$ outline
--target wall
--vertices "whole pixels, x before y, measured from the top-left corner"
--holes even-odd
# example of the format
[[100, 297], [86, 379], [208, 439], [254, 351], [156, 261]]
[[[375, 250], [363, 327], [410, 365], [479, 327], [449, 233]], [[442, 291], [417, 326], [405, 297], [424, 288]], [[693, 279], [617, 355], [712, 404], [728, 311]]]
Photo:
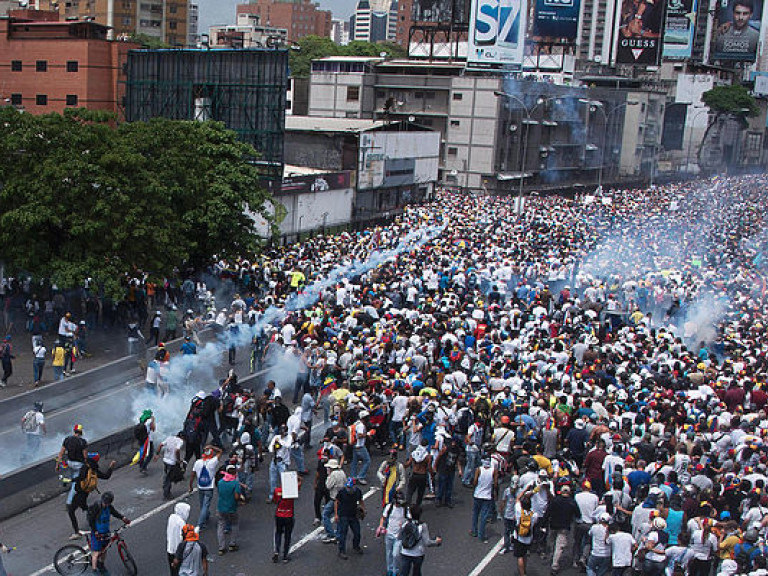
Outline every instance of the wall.
[[423, 184], [437, 180], [439, 163], [440, 134], [435, 132], [369, 132], [361, 134], [358, 176], [358, 190], [404, 186], [415, 184]]
[[300, 233], [349, 223], [352, 219], [352, 210], [354, 198], [354, 187], [349, 188], [308, 193], [281, 195], [275, 197], [287, 210], [288, 215], [279, 227], [281, 235], [294, 235]]

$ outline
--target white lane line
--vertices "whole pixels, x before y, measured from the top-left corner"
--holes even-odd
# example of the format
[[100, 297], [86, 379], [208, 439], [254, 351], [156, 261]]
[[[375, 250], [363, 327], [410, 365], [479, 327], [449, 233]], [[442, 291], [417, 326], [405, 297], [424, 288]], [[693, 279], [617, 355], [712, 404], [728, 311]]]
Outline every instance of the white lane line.
[[502, 548], [504, 544], [503, 537], [497, 543], [476, 566], [469, 574], [468, 576], [479, 576], [488, 565], [498, 553]]
[[[190, 496], [190, 492], [185, 492], [185, 493], [171, 500], [164, 503], [163, 504], [132, 520], [130, 526], [134, 526], [139, 524], [181, 501]], [[31, 574], [30, 576], [41, 576], [50, 572], [55, 572], [55, 568], [52, 562], [51, 564]], [[195, 488], [193, 492], [197, 492], [197, 488]]]
[[[324, 526], [320, 526], [311, 532], [307, 534], [303, 537], [290, 548], [289, 553], [292, 554], [305, 545], [309, 542], [316, 539], [324, 530]], [[375, 487], [371, 487], [363, 496], [363, 500], [367, 499], [378, 491], [379, 489]]]

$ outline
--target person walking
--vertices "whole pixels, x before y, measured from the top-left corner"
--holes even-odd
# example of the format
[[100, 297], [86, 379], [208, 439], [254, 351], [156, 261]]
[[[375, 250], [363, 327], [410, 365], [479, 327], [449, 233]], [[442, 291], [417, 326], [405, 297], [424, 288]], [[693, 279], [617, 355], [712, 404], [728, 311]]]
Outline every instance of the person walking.
[[99, 467], [100, 455], [97, 453], [88, 453], [88, 455], [85, 466], [81, 468], [77, 476], [73, 479], [70, 491], [67, 498], [66, 508], [73, 532], [69, 539], [74, 540], [80, 538], [79, 526], [75, 512], [80, 509], [87, 513], [88, 509], [88, 505], [87, 501], [89, 494], [98, 490], [98, 480], [102, 479], [106, 480], [110, 478], [116, 465], [116, 461], [111, 461], [106, 472], [102, 472]]
[[[360, 485], [367, 485], [367, 481], [366, 477], [371, 461], [370, 455], [366, 446], [367, 436], [367, 427], [366, 423], [369, 413], [367, 410], [360, 410], [357, 421], [350, 427], [350, 443], [353, 447], [350, 471], [350, 476], [356, 480]], [[360, 463], [360, 467], [358, 469], [358, 463]]]
[[218, 552], [220, 557], [228, 551], [233, 552], [239, 548], [237, 543], [239, 528], [238, 503], [245, 501], [241, 488], [236, 476], [237, 469], [234, 465], [228, 465], [223, 476], [218, 482], [217, 486], [218, 492], [218, 500], [217, 507], [218, 515], [217, 530]]
[[33, 351], [33, 379], [34, 381], [33, 386], [38, 387], [41, 383], [43, 375], [43, 371], [45, 366], [45, 359], [47, 352], [47, 350], [42, 341], [42, 337], [34, 339], [32, 351]]
[[[598, 520], [590, 529], [588, 533], [591, 544], [591, 552], [586, 566], [587, 576], [606, 576], [610, 570], [612, 559], [608, 528], [610, 520], [610, 514], [604, 512], [599, 515]], [[656, 576], [660, 576], [659, 572]]]
[[515, 529], [513, 535], [514, 540], [513, 549], [513, 553], [517, 561], [518, 572], [519, 576], [525, 576], [527, 568], [527, 558], [533, 540], [535, 527], [540, 518], [532, 508], [531, 501], [531, 497], [536, 487], [532, 485], [521, 491], [517, 498], [515, 506]]
[[193, 525], [187, 524], [181, 528], [182, 536], [182, 542], [179, 544], [175, 554], [174, 565], [178, 570], [178, 576], [208, 576], [208, 569], [209, 569], [207, 548], [199, 539], [199, 535]]
[[147, 346], [151, 346], [159, 344], [160, 327], [162, 323], [162, 314], [160, 311], [156, 311], [154, 316], [152, 322], [150, 329], [149, 338], [147, 342]]
[[376, 533], [378, 538], [383, 534], [385, 538], [385, 554], [387, 570], [387, 576], [397, 576], [399, 569], [400, 541], [399, 537], [400, 531], [405, 522], [413, 517], [406, 506], [406, 500], [402, 490], [397, 490], [384, 507]]
[[486, 531], [486, 525], [493, 512], [493, 505], [494, 495], [498, 486], [498, 474], [496, 470], [492, 465], [490, 456], [482, 459], [480, 467], [475, 470], [473, 482], [474, 490], [473, 496], [472, 525], [470, 533], [471, 537], [477, 537], [484, 543], [488, 543]]
[[0, 381], [0, 388], [6, 387], [9, 379], [13, 372], [13, 368], [12, 361], [15, 357], [13, 353], [13, 349], [11, 341], [13, 337], [6, 335], [4, 342], [0, 346], [0, 364], [3, 370], [3, 375]]
[[[295, 499], [283, 497], [282, 487], [277, 487], [273, 494], [273, 503], [276, 504], [275, 515], [274, 548], [272, 560], [275, 564], [279, 561], [281, 545], [282, 542], [282, 559], [284, 563], [289, 562], [289, 552], [291, 544], [291, 537], [295, 522], [295, 514], [294, 507]], [[298, 480], [299, 490], [301, 487], [301, 478], [299, 475]]]
[[192, 473], [189, 479], [189, 486], [188, 488], [190, 495], [193, 491], [193, 485], [196, 480], [198, 490], [200, 506], [200, 511], [197, 524], [197, 528], [201, 530], [206, 527], [209, 516], [210, 507], [213, 496], [214, 488], [214, 479], [219, 466], [219, 458], [223, 450], [215, 446], [209, 445], [204, 449], [201, 457], [194, 462]]
[[184, 435], [183, 430], [178, 432], [175, 436], [169, 436], [158, 446], [155, 461], [162, 456], [164, 468], [163, 485], [163, 495], [164, 499], [169, 500], [172, 498], [171, 489], [173, 483], [181, 481], [184, 472], [182, 466], [181, 451], [184, 445], [183, 439]]
[[84, 465], [87, 458], [87, 451], [88, 443], [83, 437], [83, 426], [77, 423], [73, 428], [73, 434], [65, 438], [56, 459], [56, 471], [61, 472], [60, 479], [65, 483], [69, 482], [78, 475], [79, 471]]
[[0, 576], [8, 576], [4, 566], [2, 558], [2, 554], [6, 554], [10, 553], [11, 549], [10, 549], [4, 544], [0, 542]]
[[568, 548], [571, 530], [574, 520], [580, 516], [580, 510], [572, 496], [572, 491], [570, 485], [564, 485], [556, 496], [550, 500], [546, 513], [546, 518], [554, 538], [554, 550], [552, 559], [551, 572], [553, 576], [557, 575], [561, 571], [563, 555]]
[[325, 465], [327, 472], [327, 477], [325, 480], [325, 485], [328, 491], [328, 500], [324, 506], [322, 512], [322, 521], [325, 532], [323, 543], [335, 543], [337, 540], [338, 528], [338, 524], [334, 525], [334, 518], [336, 505], [336, 501], [339, 491], [343, 489], [347, 481], [346, 475], [337, 459], [331, 457]]
[[274, 435], [269, 445], [268, 450], [273, 456], [270, 465], [269, 472], [270, 494], [267, 498], [268, 503], [272, 502], [272, 496], [276, 488], [280, 486], [281, 474], [287, 470], [291, 462], [291, 447], [294, 440], [292, 436], [288, 431], [288, 427], [284, 424], [278, 428], [278, 433]]
[[350, 529], [353, 535], [352, 546], [354, 551], [358, 554], [362, 554], [361, 541], [361, 532], [358, 514], [364, 513], [363, 493], [355, 484], [354, 478], [349, 477], [345, 483], [345, 487], [338, 492], [335, 502], [334, 517], [338, 527], [337, 534], [339, 558], [347, 560], [346, 545], [347, 534]]
[[64, 368], [66, 351], [60, 340], [56, 340], [52, 352], [52, 367], [55, 381], [59, 381], [64, 379]]
[[416, 505], [410, 508], [410, 518], [405, 523], [399, 532], [400, 546], [398, 575], [403, 576], [420, 576], [426, 552], [426, 547], [441, 545], [442, 541], [441, 537], [431, 538], [427, 524], [420, 521], [422, 511], [421, 506]]
[[182, 528], [186, 523], [189, 516], [191, 506], [185, 502], [179, 502], [175, 504], [174, 511], [168, 518], [166, 533], [167, 545], [167, 553], [170, 572], [170, 576], [179, 576], [179, 568], [175, 565], [176, 553], [180, 543], [183, 541]]
[[45, 418], [43, 414], [43, 403], [38, 401], [34, 403], [33, 408], [26, 412], [21, 421], [21, 428], [26, 437], [26, 449], [21, 455], [20, 462], [24, 464], [31, 461], [37, 456], [40, 446], [42, 438], [46, 433], [46, 425]]

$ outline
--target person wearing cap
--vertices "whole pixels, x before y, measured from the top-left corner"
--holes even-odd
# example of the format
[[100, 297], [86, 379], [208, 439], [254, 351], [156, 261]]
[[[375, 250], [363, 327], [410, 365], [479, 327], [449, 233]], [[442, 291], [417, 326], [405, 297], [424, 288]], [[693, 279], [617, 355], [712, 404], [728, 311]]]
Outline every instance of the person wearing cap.
[[366, 446], [367, 436], [367, 429], [366, 420], [370, 413], [364, 409], [359, 412], [357, 419], [350, 428], [350, 443], [352, 447], [352, 455], [350, 469], [350, 475], [359, 485], [367, 485], [367, 481], [366, 477], [371, 461], [370, 455]]
[[598, 517], [596, 523], [591, 526], [588, 533], [591, 545], [591, 551], [586, 566], [587, 576], [606, 576], [611, 569], [611, 548], [608, 540], [609, 536], [608, 529], [611, 517], [607, 512], [603, 512]]
[[339, 462], [336, 458], [330, 458], [324, 465], [327, 472], [325, 480], [325, 485], [328, 495], [328, 500], [323, 507], [322, 514], [322, 522], [325, 532], [322, 541], [325, 543], [335, 543], [337, 539], [338, 526], [334, 526], [334, 515], [336, 498], [340, 490], [344, 488], [347, 478]]
[[212, 445], [208, 445], [204, 449], [200, 458], [196, 459], [189, 479], [188, 490], [191, 495], [195, 482], [198, 489], [199, 503], [200, 512], [196, 526], [200, 529], [205, 529], [209, 516], [210, 507], [213, 496], [215, 486], [214, 481], [216, 473], [219, 467], [219, 462], [222, 451], [219, 447]]
[[362, 554], [361, 541], [361, 532], [359, 516], [365, 512], [363, 496], [362, 492], [356, 485], [355, 479], [351, 477], [346, 480], [344, 487], [337, 494], [334, 505], [334, 519], [337, 525], [338, 557], [344, 560], [348, 559], [346, 552], [346, 543], [348, 531], [351, 530], [353, 535], [352, 546], [354, 551], [358, 554]]
[[54, 346], [51, 354], [52, 358], [52, 366], [54, 378], [54, 381], [59, 381], [64, 379], [64, 368], [66, 351], [60, 340], [57, 339], [54, 343]]
[[73, 428], [73, 434], [66, 437], [63, 442], [56, 460], [56, 469], [57, 473], [61, 469], [63, 464], [66, 471], [66, 476], [62, 477], [62, 481], [69, 482], [76, 476], [84, 465], [87, 458], [87, 453], [88, 443], [83, 437], [83, 426], [77, 423]]
[[38, 401], [33, 403], [33, 408], [26, 412], [21, 421], [21, 427], [26, 439], [26, 449], [21, 455], [20, 461], [22, 465], [32, 460], [37, 456], [40, 446], [42, 438], [46, 433], [46, 424], [43, 412], [43, 403]]
[[641, 541], [640, 548], [645, 550], [641, 568], [643, 574], [651, 576], [661, 576], [664, 572], [666, 564], [666, 549], [668, 541], [665, 518], [658, 516], [652, 519], [650, 530]]
[[564, 485], [556, 495], [549, 502], [544, 518], [554, 537], [554, 550], [552, 560], [551, 571], [553, 575], [559, 573], [561, 569], [561, 559], [568, 546], [572, 524], [581, 514], [579, 507], [572, 496], [572, 488], [568, 485]]
[[245, 502], [241, 487], [236, 475], [238, 470], [235, 465], [229, 464], [225, 469], [225, 473], [216, 485], [218, 492], [217, 510], [218, 514], [217, 525], [218, 556], [223, 556], [227, 551], [234, 552], [240, 548], [237, 543], [239, 532], [238, 502]]
[[78, 522], [75, 513], [78, 508], [87, 513], [88, 508], [87, 501], [88, 497], [91, 492], [98, 492], [98, 480], [101, 479], [107, 480], [111, 478], [112, 473], [116, 465], [116, 461], [111, 461], [106, 472], [102, 471], [99, 466], [100, 456], [98, 453], [88, 453], [86, 464], [80, 471], [77, 476], [72, 482], [72, 487], [68, 496], [66, 505], [67, 511], [73, 530], [70, 540], [74, 540], [80, 537]]

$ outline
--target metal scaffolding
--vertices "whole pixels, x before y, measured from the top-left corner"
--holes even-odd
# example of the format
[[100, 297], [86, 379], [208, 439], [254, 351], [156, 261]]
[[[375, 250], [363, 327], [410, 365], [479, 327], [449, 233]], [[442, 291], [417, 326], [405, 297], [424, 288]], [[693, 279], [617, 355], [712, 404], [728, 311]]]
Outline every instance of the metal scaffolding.
[[279, 180], [282, 176], [288, 57], [287, 50], [262, 49], [212, 50], [133, 50], [129, 52], [125, 68], [124, 117], [126, 121], [146, 121], [155, 117], [189, 120], [219, 120], [259, 151], [261, 156], [255, 160], [264, 170], [265, 178]]

